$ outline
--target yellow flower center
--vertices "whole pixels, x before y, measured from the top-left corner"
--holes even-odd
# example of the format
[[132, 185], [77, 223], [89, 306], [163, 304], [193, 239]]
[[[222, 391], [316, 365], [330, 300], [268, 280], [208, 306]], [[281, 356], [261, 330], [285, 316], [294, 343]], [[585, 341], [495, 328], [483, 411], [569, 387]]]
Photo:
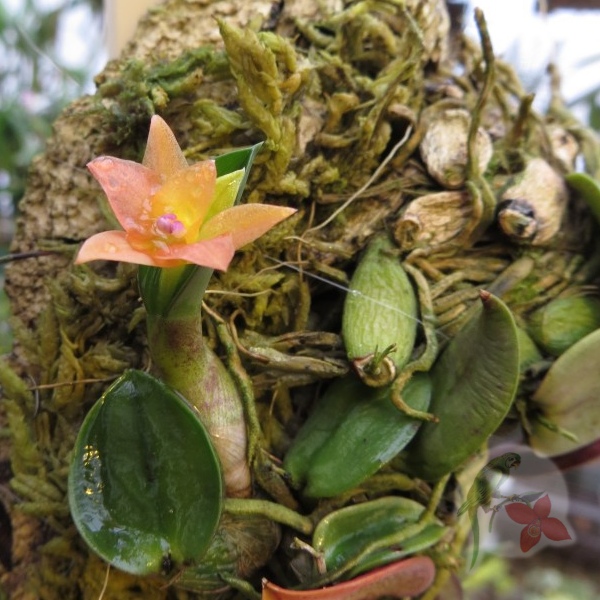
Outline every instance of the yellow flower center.
[[163, 186], [153, 195], [148, 200], [148, 205], [142, 216], [151, 226], [152, 234], [162, 240], [190, 244], [197, 241], [199, 231], [209, 206], [213, 199], [213, 190], [207, 195], [207, 191], [203, 184], [202, 174], [193, 168], [181, 171], [167, 180]]
[[214, 198], [214, 187], [206, 184], [206, 176], [200, 164], [181, 171], [166, 180], [164, 184], [142, 204], [137, 228], [127, 232], [128, 242], [136, 249], [146, 252], [156, 249], [166, 250], [169, 245], [192, 244], [198, 241], [200, 229], [210, 205]]

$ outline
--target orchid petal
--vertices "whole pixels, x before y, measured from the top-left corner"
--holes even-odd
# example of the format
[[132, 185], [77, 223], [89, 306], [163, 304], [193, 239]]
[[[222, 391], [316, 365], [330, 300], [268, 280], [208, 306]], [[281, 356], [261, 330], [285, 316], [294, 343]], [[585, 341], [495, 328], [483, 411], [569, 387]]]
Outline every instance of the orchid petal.
[[532, 548], [540, 541], [541, 536], [541, 532], [538, 528], [538, 532], [537, 536], [530, 533], [531, 527], [526, 527], [521, 531], [520, 540], [520, 547], [523, 553], [528, 552]]
[[153, 258], [164, 266], [169, 266], [169, 262], [174, 266], [183, 262], [190, 263], [223, 271], [227, 269], [234, 255], [235, 249], [230, 235], [222, 236], [190, 244], [185, 244], [169, 245], [165, 250], [158, 250], [153, 253]]
[[105, 156], [100, 156], [86, 165], [96, 180], [100, 183], [107, 197], [111, 207], [118, 221], [126, 231], [144, 231], [144, 227], [140, 222], [140, 216], [147, 207], [148, 199], [161, 187], [161, 181], [158, 174], [136, 162]]
[[148, 253], [139, 251], [132, 248], [126, 238], [126, 233], [121, 231], [106, 231], [94, 235], [85, 241], [81, 247], [75, 261], [75, 265], [95, 260], [106, 260], [127, 262], [142, 265], [155, 266], [159, 266], [157, 262]]
[[535, 502], [533, 509], [537, 516], [543, 519], [544, 518], [548, 517], [551, 511], [551, 502], [548, 493]]
[[218, 177], [216, 181], [215, 196], [214, 200], [209, 209], [205, 217], [207, 221], [217, 214], [225, 210], [230, 208], [234, 205], [240, 185], [244, 177], [245, 169], [241, 169], [231, 173]]
[[260, 204], [247, 204], [239, 206], [235, 206], [216, 215], [202, 226], [200, 233], [200, 239], [207, 239], [228, 233], [232, 236], [235, 248], [238, 249], [261, 236], [277, 224], [296, 212], [296, 209], [285, 207]]
[[551, 540], [556, 541], [560, 541], [572, 539], [566, 527], [558, 518], [549, 517], [542, 520], [541, 527], [543, 533]]
[[149, 134], [146, 148], [142, 164], [160, 175], [164, 180], [172, 176], [178, 171], [188, 167], [187, 161], [172, 131], [164, 120], [156, 114], [151, 119]]
[[522, 503], [516, 502], [505, 505], [505, 509], [510, 519], [519, 524], [529, 524], [538, 518], [538, 516], [532, 508]]

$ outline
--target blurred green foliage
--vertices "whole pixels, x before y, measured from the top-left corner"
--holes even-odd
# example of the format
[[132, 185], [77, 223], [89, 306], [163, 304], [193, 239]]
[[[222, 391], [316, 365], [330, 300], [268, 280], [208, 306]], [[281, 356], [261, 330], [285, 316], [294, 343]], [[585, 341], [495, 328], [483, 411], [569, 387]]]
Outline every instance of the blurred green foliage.
[[[17, 205], [24, 192], [28, 168], [34, 156], [43, 150], [46, 138], [50, 135], [52, 122], [67, 103], [83, 93], [91, 78], [90, 69], [100, 68], [99, 56], [102, 52], [100, 16], [103, 0], [0, 0], [0, 256], [6, 254], [11, 237], [13, 220]], [[11, 336], [7, 321], [9, 314], [9, 303], [3, 291], [3, 272], [0, 264], [0, 355], [11, 350]], [[83, 52], [80, 47], [69, 51], [68, 43], [74, 27], [81, 27], [81, 22], [87, 22], [88, 44]], [[60, 57], [71, 54], [68, 67]], [[77, 12], [79, 20], [72, 18]]]
[[4, 172], [0, 180], [0, 193], [9, 194], [15, 204], [23, 194], [27, 169], [33, 157], [43, 149], [45, 140], [50, 134], [52, 121], [68, 101], [81, 94], [85, 85], [89, 80], [89, 57], [81, 56], [80, 66], [73, 68], [60, 64], [58, 44], [63, 40], [65, 14], [82, 6], [89, 7], [91, 14], [96, 16], [99, 28], [102, 0], [58, 0], [42, 2], [34, 0], [20, 0], [20, 2], [0, 3], [0, 54], [3, 58], [0, 73], [0, 172]]

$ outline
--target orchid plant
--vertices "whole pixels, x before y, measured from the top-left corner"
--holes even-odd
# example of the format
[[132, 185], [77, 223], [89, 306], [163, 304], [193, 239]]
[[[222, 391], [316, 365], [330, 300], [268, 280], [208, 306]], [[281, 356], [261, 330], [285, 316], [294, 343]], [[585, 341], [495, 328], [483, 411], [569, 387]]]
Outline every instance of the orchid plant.
[[196, 562], [209, 548], [221, 516], [223, 497], [248, 498], [251, 484], [246, 421], [240, 395], [227, 369], [203, 340], [201, 306], [204, 291], [214, 269], [226, 270], [238, 248], [250, 243], [296, 211], [291, 208], [258, 204], [238, 204], [250, 167], [260, 145], [189, 165], [171, 129], [160, 116], [152, 117], [148, 141], [142, 164], [105, 155], [90, 162], [87, 166], [105, 192], [111, 208], [122, 230], [100, 232], [83, 243], [75, 260], [76, 264], [97, 260], [123, 261], [140, 265], [138, 280], [147, 315], [148, 342], [152, 359], [152, 374], [129, 370], [107, 390], [86, 417], [78, 437], [69, 480], [69, 499], [74, 520], [86, 542], [104, 559], [126, 571], [139, 574], [164, 572]]

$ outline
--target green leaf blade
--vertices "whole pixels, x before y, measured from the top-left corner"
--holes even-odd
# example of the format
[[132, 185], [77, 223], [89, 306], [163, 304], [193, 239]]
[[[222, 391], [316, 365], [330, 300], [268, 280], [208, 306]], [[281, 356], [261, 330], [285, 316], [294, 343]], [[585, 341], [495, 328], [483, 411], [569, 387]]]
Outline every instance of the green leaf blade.
[[[420, 426], [421, 422], [402, 413], [392, 404], [390, 388], [370, 388], [352, 375], [335, 382], [327, 391], [299, 433], [284, 461], [284, 467], [297, 487], [305, 482], [304, 493], [310, 497], [332, 497], [353, 488], [378, 471], [381, 466], [388, 462], [410, 442]], [[431, 384], [426, 374], [416, 374], [403, 392], [403, 396], [408, 405], [417, 410], [427, 410], [431, 397]]]
[[235, 200], [234, 204], [238, 204], [241, 198], [254, 160], [264, 143], [260, 142], [250, 147], [236, 150], [215, 158], [215, 163], [217, 170], [217, 178], [229, 174], [242, 169], [245, 169], [244, 175], [240, 183], [237, 196]]
[[220, 519], [223, 494], [223, 486], [219, 463], [207, 433], [187, 403], [168, 387], [149, 375], [138, 371], [128, 371], [104, 395], [87, 416], [78, 437], [69, 478], [69, 498], [74, 521], [85, 540], [101, 557], [121, 569], [136, 574], [160, 573], [165, 559], [177, 564], [198, 560], [209, 545]]
[[407, 468], [410, 475], [434, 482], [459, 467], [466, 459], [480, 448], [502, 423], [514, 399], [518, 388], [520, 357], [516, 325], [509, 309], [500, 299], [491, 294], [482, 296], [482, 303], [472, 317], [448, 344], [430, 371], [433, 385], [433, 391], [430, 409], [439, 419], [439, 423], [424, 423], [407, 449]]

